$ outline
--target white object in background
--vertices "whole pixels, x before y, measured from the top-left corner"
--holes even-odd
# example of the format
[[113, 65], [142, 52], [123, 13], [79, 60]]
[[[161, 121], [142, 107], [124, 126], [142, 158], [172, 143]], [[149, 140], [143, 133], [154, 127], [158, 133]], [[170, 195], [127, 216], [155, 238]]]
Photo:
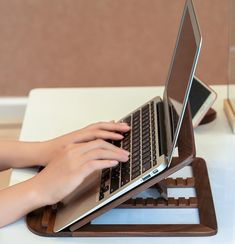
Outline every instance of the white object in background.
[[4, 125], [21, 124], [23, 120], [26, 107], [28, 98], [24, 97], [1, 97], [0, 100], [0, 125]]

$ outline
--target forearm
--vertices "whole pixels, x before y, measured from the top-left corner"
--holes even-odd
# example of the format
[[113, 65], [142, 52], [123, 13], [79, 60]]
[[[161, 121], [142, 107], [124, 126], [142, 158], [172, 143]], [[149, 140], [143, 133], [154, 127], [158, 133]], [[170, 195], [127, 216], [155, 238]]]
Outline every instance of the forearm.
[[0, 141], [0, 170], [2, 170], [10, 168], [14, 168], [29, 167], [39, 165], [44, 165], [47, 157], [47, 144], [44, 142], [30, 142], [10, 141]]
[[100, 122], [88, 126], [80, 130], [76, 131], [70, 133], [45, 142], [30, 142], [8, 141], [0, 141], [0, 171], [5, 169], [12, 168], [30, 167], [32, 166], [39, 165], [46, 166], [59, 152], [62, 148], [69, 144], [82, 143], [98, 139], [109, 140], [120, 140], [124, 137], [120, 134], [131, 129], [127, 124], [123, 123], [104, 122]]
[[33, 210], [41, 207], [45, 205], [44, 199], [42, 195], [41, 197], [39, 193], [37, 190], [37, 186], [34, 182], [34, 178], [7, 188], [3, 190], [0, 191], [0, 200], [1, 198], [0, 207], [0, 217], [1, 215], [0, 222], [0, 228], [17, 220]]

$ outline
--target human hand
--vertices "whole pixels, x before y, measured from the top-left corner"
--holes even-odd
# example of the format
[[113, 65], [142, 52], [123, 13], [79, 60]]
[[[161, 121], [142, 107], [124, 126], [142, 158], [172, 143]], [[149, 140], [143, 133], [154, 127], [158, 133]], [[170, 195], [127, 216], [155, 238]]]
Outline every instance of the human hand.
[[[37, 175], [32, 179], [37, 195], [41, 197], [44, 202], [42, 205], [54, 204], [63, 199], [75, 190], [85, 179], [88, 176], [97, 170], [102, 170], [100, 169], [116, 166], [120, 162], [127, 162], [130, 153], [101, 139], [96, 139], [88, 142], [69, 144], [63, 148], [53, 160]], [[113, 125], [113, 127], [108, 123], [109, 128], [117, 128], [122, 132], [124, 127], [120, 125]], [[117, 138], [117, 136], [113, 134], [113, 138]], [[88, 135], [86, 138], [90, 138]]]
[[43, 143], [44, 152], [45, 157], [44, 162], [45, 160], [44, 166], [54, 158], [59, 152], [63, 147], [65, 147], [70, 144], [77, 143], [86, 142], [98, 139], [109, 140], [119, 140], [123, 139], [123, 135], [120, 133], [124, 133], [130, 130], [130, 128], [126, 123], [104, 122], [99, 122], [87, 126], [81, 129], [64, 135], [48, 141], [44, 142]]

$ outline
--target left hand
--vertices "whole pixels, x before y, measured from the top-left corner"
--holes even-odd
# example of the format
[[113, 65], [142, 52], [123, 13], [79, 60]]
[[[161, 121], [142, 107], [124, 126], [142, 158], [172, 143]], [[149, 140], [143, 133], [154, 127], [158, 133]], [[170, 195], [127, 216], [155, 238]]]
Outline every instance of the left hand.
[[46, 152], [45, 154], [46, 156], [44, 162], [45, 160], [44, 167], [49, 162], [58, 154], [60, 150], [70, 144], [77, 143], [79, 143], [91, 141], [98, 139], [109, 140], [122, 140], [124, 136], [120, 133], [124, 133], [130, 130], [130, 128], [126, 123], [104, 122], [99, 122], [87, 126], [81, 129], [64, 135], [45, 142], [43, 143], [45, 147], [44, 147]]

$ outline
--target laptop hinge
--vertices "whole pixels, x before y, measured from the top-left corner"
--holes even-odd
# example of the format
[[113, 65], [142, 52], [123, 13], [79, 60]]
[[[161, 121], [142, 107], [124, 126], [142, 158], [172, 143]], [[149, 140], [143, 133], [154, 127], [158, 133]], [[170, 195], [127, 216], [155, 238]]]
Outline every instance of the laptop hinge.
[[164, 112], [164, 106], [162, 100], [160, 103], [159, 101], [156, 105], [157, 114], [158, 122], [157, 127], [158, 125], [158, 132], [159, 150], [159, 156], [164, 155], [162, 154], [167, 155], [167, 144], [166, 133], [166, 129], [164, 119], [165, 121]]

